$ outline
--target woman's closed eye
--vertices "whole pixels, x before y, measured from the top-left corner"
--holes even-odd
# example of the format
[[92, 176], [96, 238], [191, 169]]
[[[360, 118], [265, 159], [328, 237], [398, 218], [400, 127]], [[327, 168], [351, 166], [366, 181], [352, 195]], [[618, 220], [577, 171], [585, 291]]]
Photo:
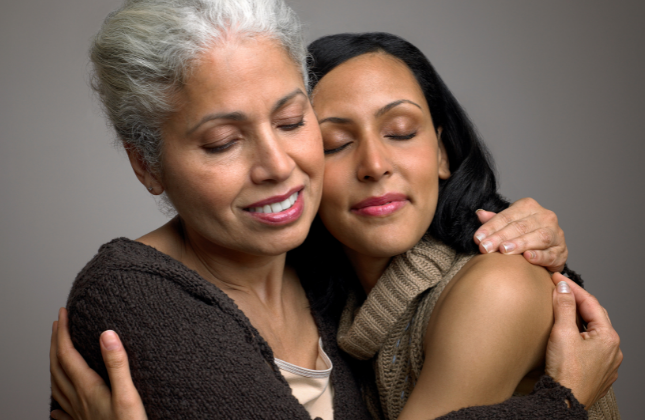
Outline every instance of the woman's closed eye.
[[217, 154], [222, 153], [233, 147], [238, 141], [237, 137], [233, 139], [227, 140], [213, 144], [207, 144], [202, 147], [207, 153], [212, 154]]
[[333, 154], [339, 152], [351, 144], [351, 142], [347, 142], [345, 143], [340, 145], [336, 147], [330, 148], [325, 147], [324, 152], [325, 155]]
[[291, 106], [281, 112], [273, 118], [273, 126], [282, 131], [288, 132], [297, 130], [302, 127], [305, 126], [306, 122], [303, 113], [299, 112], [294, 112], [295, 110], [289, 108], [294, 108], [294, 106]]
[[281, 124], [277, 126], [280, 129], [284, 131], [292, 131], [304, 126], [305, 125], [305, 121], [304, 119], [300, 119], [300, 121], [294, 123], [288, 124]]
[[417, 135], [417, 131], [415, 129], [415, 131], [405, 134], [389, 134], [385, 135], [385, 137], [390, 139], [397, 140], [409, 140], [413, 138]]

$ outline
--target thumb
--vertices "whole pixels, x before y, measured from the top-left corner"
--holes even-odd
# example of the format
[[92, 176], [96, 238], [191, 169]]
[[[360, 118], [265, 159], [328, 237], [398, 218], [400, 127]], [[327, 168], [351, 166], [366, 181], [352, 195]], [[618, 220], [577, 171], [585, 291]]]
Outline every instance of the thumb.
[[100, 337], [101, 351], [107, 370], [113, 395], [118, 400], [120, 394], [126, 394], [136, 390], [132, 381], [127, 354], [116, 332], [108, 330], [102, 333]]
[[565, 331], [571, 330], [577, 334], [579, 332], [576, 321], [577, 313], [575, 297], [568, 283], [564, 280], [557, 283], [553, 298], [554, 320], [554, 325], [553, 330], [557, 329]]

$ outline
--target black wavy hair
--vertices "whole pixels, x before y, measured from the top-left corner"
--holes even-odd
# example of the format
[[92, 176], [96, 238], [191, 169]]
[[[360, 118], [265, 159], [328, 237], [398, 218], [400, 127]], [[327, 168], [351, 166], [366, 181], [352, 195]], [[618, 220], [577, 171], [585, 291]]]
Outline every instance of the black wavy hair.
[[[435, 129], [442, 128], [441, 139], [448, 156], [451, 175], [449, 179], [439, 181], [439, 195], [435, 215], [428, 231], [432, 237], [441, 241], [461, 253], [478, 253], [478, 247], [473, 240], [474, 233], [480, 225], [475, 212], [479, 208], [498, 212], [508, 207], [509, 203], [499, 195], [492, 160], [469, 118], [423, 53], [409, 42], [393, 34], [378, 32], [366, 33], [347, 33], [327, 36], [320, 38], [309, 45], [310, 91], [331, 70], [350, 59], [364, 54], [375, 53], [387, 54], [400, 60], [410, 69], [420, 86], [428, 104]], [[317, 217], [305, 242], [289, 254], [289, 263], [297, 269], [303, 284], [308, 285], [329, 297], [346, 288], [347, 278], [353, 272], [339, 244], [324, 227]], [[322, 299], [328, 304], [330, 299]]]

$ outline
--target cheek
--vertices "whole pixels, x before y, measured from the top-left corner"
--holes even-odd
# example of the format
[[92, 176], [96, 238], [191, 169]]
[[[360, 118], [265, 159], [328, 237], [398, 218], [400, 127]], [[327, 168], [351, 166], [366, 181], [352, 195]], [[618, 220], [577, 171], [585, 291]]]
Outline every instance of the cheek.
[[348, 192], [347, 181], [347, 175], [344, 170], [344, 166], [327, 158], [325, 164], [324, 177], [322, 199], [320, 205], [319, 213], [323, 222], [327, 228], [331, 232], [339, 230], [338, 226], [344, 221], [344, 211], [348, 206], [348, 198], [345, 194]]
[[437, 160], [437, 152], [436, 148], [430, 147], [418, 149], [416, 153], [410, 154], [406, 165], [409, 181], [416, 193], [417, 199], [417, 203], [420, 207], [421, 219], [419, 223], [424, 230], [429, 226], [436, 210], [437, 203], [439, 182]]
[[299, 168], [306, 174], [309, 179], [312, 192], [315, 196], [316, 202], [316, 208], [322, 192], [325, 166], [324, 152], [320, 132], [317, 128], [302, 133], [302, 136], [296, 139], [291, 154]]
[[342, 206], [348, 199], [346, 196], [349, 187], [347, 170], [346, 166], [338, 162], [331, 160], [335, 158], [325, 160], [323, 183], [323, 191], [321, 207], [324, 205], [326, 209], [329, 209]]
[[219, 219], [226, 219], [243, 184], [248, 170], [240, 165], [209, 165], [208, 157], [198, 156], [192, 156], [172, 162], [170, 161], [164, 171], [164, 182], [168, 196], [180, 215], [186, 219], [200, 219], [204, 217]]

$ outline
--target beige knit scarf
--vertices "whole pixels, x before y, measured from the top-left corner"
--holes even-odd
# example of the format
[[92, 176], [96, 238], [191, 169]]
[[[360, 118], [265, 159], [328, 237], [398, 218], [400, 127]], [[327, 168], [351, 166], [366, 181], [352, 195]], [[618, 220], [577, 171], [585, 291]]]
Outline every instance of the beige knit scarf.
[[414, 386], [423, 366], [423, 339], [432, 310], [441, 293], [447, 284], [472, 256], [459, 254], [449, 247], [427, 236], [410, 250], [394, 258], [360, 308], [355, 294], [350, 294], [341, 318], [338, 339], [340, 347], [354, 357], [363, 360], [372, 359], [378, 392], [367, 392], [368, 407], [374, 416], [378, 411], [379, 399], [383, 417], [387, 419], [397, 419]]
[[[412, 249], [394, 258], [361, 306], [355, 294], [350, 293], [340, 321], [338, 339], [340, 347], [355, 358], [362, 360], [372, 359], [377, 390], [367, 382], [363, 387], [369, 409], [375, 418], [396, 419], [403, 408], [421, 372], [424, 360], [423, 347], [424, 337], [433, 308], [446, 285], [473, 256], [458, 254], [448, 246], [429, 237], [425, 237]], [[614, 393], [611, 389], [609, 394], [589, 409], [589, 420], [620, 420]]]

